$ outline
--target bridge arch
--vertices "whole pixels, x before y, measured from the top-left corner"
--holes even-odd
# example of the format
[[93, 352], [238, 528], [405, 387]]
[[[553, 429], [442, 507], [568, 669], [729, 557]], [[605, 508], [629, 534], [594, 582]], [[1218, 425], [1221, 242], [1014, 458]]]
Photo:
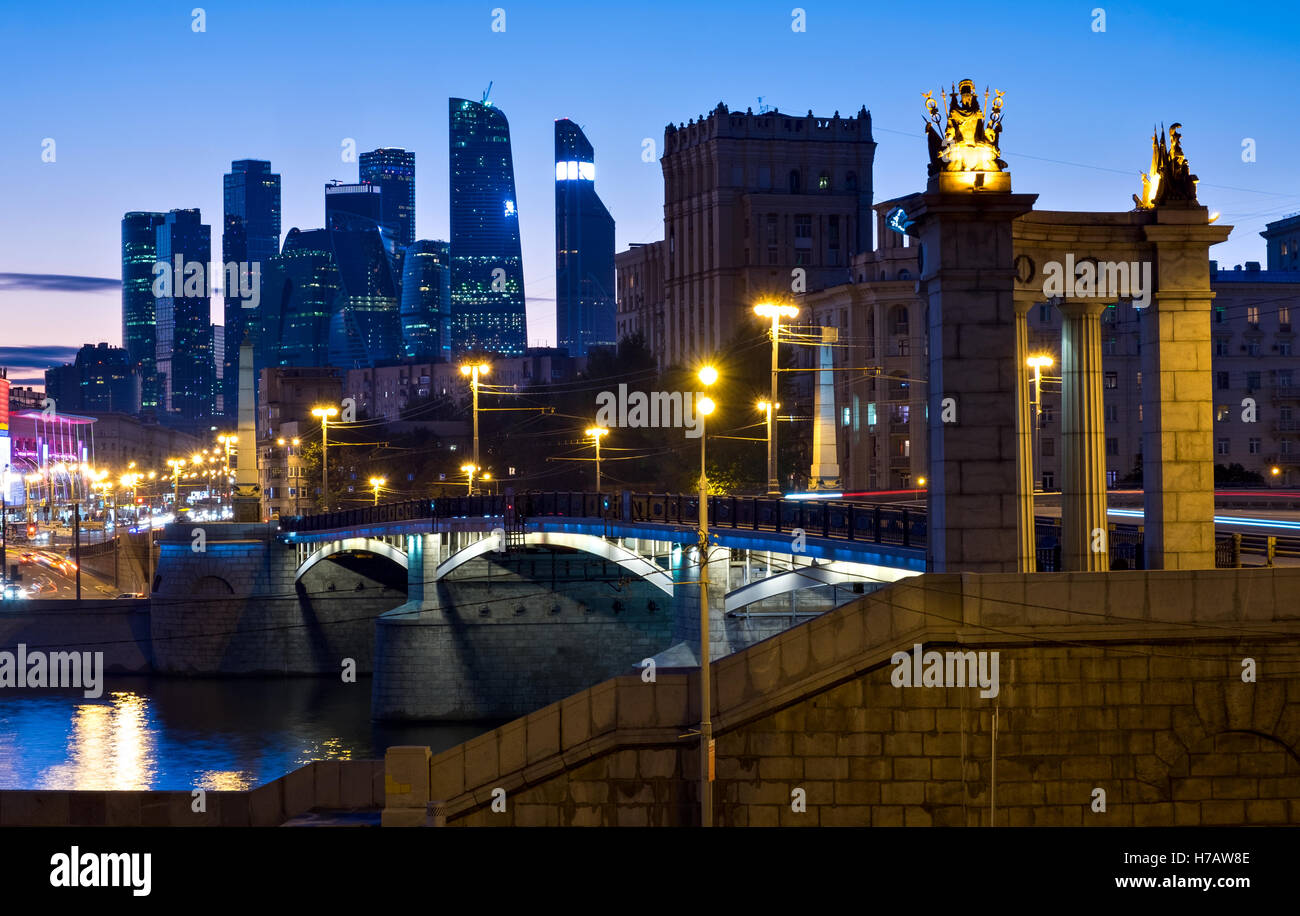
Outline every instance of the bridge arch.
[[[620, 545], [594, 535], [570, 532], [537, 531], [526, 533], [524, 543], [528, 546], [554, 546], [570, 548], [594, 555], [623, 568], [671, 596], [673, 592], [673, 582], [671, 574], [654, 563]], [[459, 550], [439, 564], [432, 578], [437, 581], [469, 561], [501, 548], [501, 528]]]
[[377, 554], [393, 561], [405, 569], [409, 566], [406, 553], [382, 540], [363, 537], [352, 537], [329, 542], [323, 545], [304, 560], [295, 572], [294, 581], [299, 581], [309, 570], [320, 562], [335, 554], [347, 552], [362, 551]]
[[908, 571], [871, 565], [830, 563], [831, 564], [802, 566], [761, 579], [733, 590], [724, 596], [724, 613], [731, 613], [768, 598], [808, 588], [829, 585], [864, 583], [872, 585], [873, 589], [916, 574]]

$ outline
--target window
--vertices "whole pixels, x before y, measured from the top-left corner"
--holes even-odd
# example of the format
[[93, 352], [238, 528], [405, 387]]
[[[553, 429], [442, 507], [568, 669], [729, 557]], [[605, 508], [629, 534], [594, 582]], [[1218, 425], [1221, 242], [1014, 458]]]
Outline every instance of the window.
[[1214, 356], [1227, 356], [1229, 343], [1227, 338], [1215, 338], [1214, 345]]
[[851, 412], [850, 407], [846, 406], [842, 408], [842, 426], [848, 427], [851, 423]]
[[1216, 422], [1221, 422], [1228, 421], [1230, 412], [1228, 406], [1220, 404], [1215, 406], [1215, 418]]
[[1115, 437], [1108, 437], [1106, 440], [1106, 454], [1109, 456], [1117, 456], [1119, 453], [1119, 440]]
[[1050, 305], [1045, 304], [1041, 304], [1039, 312], [1039, 323], [1046, 324], [1050, 322]]
[[1290, 330], [1291, 326], [1290, 311], [1289, 306], [1283, 305], [1278, 308], [1279, 330]]
[[1118, 385], [1118, 375], [1114, 372], [1108, 372], [1104, 374], [1104, 387], [1107, 389], [1117, 389]]
[[1104, 341], [1104, 355], [1114, 356], [1117, 352], [1117, 337], [1111, 336]]
[[833, 215], [828, 218], [827, 230], [828, 238], [828, 248], [833, 249], [840, 249], [840, 227], [838, 215]]
[[1247, 388], [1251, 390], [1258, 390], [1261, 386], [1261, 372], [1257, 371], [1247, 372]]
[[1054, 476], [1054, 472], [1050, 471], [1044, 471], [1042, 475], [1042, 488], [1045, 490], [1053, 490], [1055, 486]]
[[1049, 403], [1045, 403], [1041, 406], [1040, 425], [1045, 426], [1050, 425], [1053, 421], [1053, 406]]
[[1055, 442], [1054, 438], [1045, 438], [1041, 440], [1041, 456], [1046, 457], [1055, 457]]
[[803, 239], [811, 239], [812, 235], [812, 219], [810, 214], [799, 214], [794, 217], [794, 236], [796, 240]]
[[1215, 315], [1215, 323], [1223, 323], [1226, 318], [1226, 308], [1219, 306], [1214, 309]]
[[1113, 326], [1116, 322], [1117, 309], [1115, 304], [1111, 303], [1104, 308], [1101, 319], [1103, 324], [1109, 325]]
[[1216, 374], [1216, 389], [1227, 389], [1230, 387], [1229, 380], [1229, 372], [1225, 371], [1218, 371]]
[[1278, 344], [1279, 355], [1284, 356], [1293, 356], [1293, 346], [1291, 341], [1280, 341]]
[[1138, 371], [1135, 375], [1136, 381], [1136, 387], [1140, 390], [1142, 386], [1142, 372]]
[[1105, 405], [1105, 422], [1118, 422], [1118, 406], [1114, 404]]
[[1259, 310], [1258, 306], [1253, 305], [1247, 307], [1247, 322], [1253, 327], [1259, 327]]
[[1215, 450], [1217, 456], [1226, 456], [1230, 454], [1230, 440], [1227, 438], [1216, 438]]
[[1249, 356], [1259, 356], [1261, 352], [1260, 342], [1257, 340], [1247, 342], [1247, 352]]
[[819, 175], [818, 186], [821, 191], [830, 190], [831, 186], [831, 180], [830, 176], [827, 172], [823, 172]]
[[1248, 438], [1248, 450], [1249, 454], [1256, 455], [1260, 454], [1261, 450], [1262, 440], [1256, 437]]
[[1106, 471], [1107, 487], [1115, 487], [1118, 482], [1118, 472], [1113, 470]]
[[1293, 407], [1290, 405], [1283, 405], [1279, 407], [1279, 419], [1284, 422], [1290, 422], [1293, 418]]
[[791, 170], [788, 177], [789, 189], [791, 194], [799, 193], [800, 189], [800, 174], [798, 170]]
[[897, 356], [910, 356], [910, 339], [906, 337], [897, 338]]
[[847, 173], [846, 180], [846, 186], [847, 190], [854, 191], [858, 190], [858, 180], [855, 172], [851, 171]]
[[1278, 370], [1276, 376], [1276, 385], [1279, 387], [1291, 387], [1293, 383], [1292, 381], [1293, 377], [1291, 369], [1285, 370]]

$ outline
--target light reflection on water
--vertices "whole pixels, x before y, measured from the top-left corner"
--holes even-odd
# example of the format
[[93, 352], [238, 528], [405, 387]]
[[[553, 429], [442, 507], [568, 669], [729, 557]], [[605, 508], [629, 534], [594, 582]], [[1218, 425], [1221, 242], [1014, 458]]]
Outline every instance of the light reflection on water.
[[282, 678], [201, 679], [197, 678], [109, 677], [102, 698], [86, 699], [80, 691], [0, 690], [0, 789], [155, 790], [241, 790], [261, 785], [313, 760], [379, 758], [391, 744], [430, 745], [435, 753], [489, 730], [495, 723], [380, 725], [369, 721], [370, 679], [347, 685], [336, 679]]

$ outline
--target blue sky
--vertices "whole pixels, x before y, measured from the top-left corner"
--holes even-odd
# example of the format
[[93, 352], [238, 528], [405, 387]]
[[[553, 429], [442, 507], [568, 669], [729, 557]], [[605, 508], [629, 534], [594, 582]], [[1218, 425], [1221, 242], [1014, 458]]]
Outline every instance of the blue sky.
[[[189, 3], [43, 3], [6, 17], [0, 77], [8, 88], [0, 160], [7, 181], [0, 227], [0, 347], [61, 347], [102, 340], [120, 344], [120, 299], [112, 285], [17, 276], [120, 277], [119, 221], [126, 210], [199, 206], [214, 229], [214, 256], [219, 257], [222, 176], [233, 158], [265, 158], [283, 177], [283, 229], [321, 225], [325, 181], [356, 178], [356, 165], [339, 157], [343, 138], [355, 138], [358, 150], [401, 145], [417, 153], [417, 236], [447, 237], [447, 97], [479, 98], [491, 80], [493, 100], [511, 120], [531, 341], [554, 341], [553, 121], [568, 116], [583, 126], [596, 151], [598, 190], [617, 222], [617, 248], [662, 237], [662, 180], [659, 164], [641, 161], [643, 138], [661, 145], [664, 125], [697, 116], [722, 101], [736, 110], [765, 103], [796, 114], [851, 115], [864, 103], [872, 112], [878, 145], [874, 188], [878, 201], [920, 189], [926, 176], [920, 93], [965, 77], [1007, 91], [1003, 149], [1017, 191], [1038, 193], [1040, 209], [1130, 209], [1153, 123], [1179, 121], [1202, 201], [1237, 229], [1214, 253], [1225, 265], [1264, 258], [1259, 232], [1266, 221], [1300, 210], [1294, 102], [1298, 18], [1282, 4], [1039, 2], [981, 4], [825, 2], [678, 3], [398, 2], [193, 2]], [[203, 3], [207, 31], [192, 32], [190, 10]], [[1256, 140], [1257, 161], [1242, 162], [1242, 139]], [[806, 12], [806, 32], [790, 28], [796, 3]], [[505, 32], [492, 32], [493, 7], [505, 8]], [[1106, 8], [1106, 32], [1091, 30], [1096, 6]], [[41, 161], [44, 138], [55, 140], [55, 162]]]

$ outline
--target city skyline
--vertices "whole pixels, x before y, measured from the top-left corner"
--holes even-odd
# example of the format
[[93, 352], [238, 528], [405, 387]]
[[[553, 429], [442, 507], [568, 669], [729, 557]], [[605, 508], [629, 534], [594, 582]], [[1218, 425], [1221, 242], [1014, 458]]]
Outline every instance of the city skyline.
[[[268, 159], [284, 181], [282, 232], [322, 226], [320, 185], [331, 178], [352, 181], [358, 164], [340, 159], [343, 140], [354, 140], [355, 152], [399, 146], [420, 156], [417, 238], [449, 238], [447, 138], [441, 99], [457, 95], [475, 96], [493, 80], [492, 99], [511, 116], [523, 243], [529, 344], [557, 342], [554, 317], [553, 123], [571, 116], [602, 153], [601, 194], [616, 222], [616, 251], [662, 236], [662, 146], [664, 126], [697, 117], [721, 101], [738, 111], [768, 103], [790, 114], [871, 111], [877, 140], [876, 200], [909, 193], [924, 183], [924, 141], [914, 110], [920, 93], [943, 74], [859, 64], [866, 16], [842, 4], [811, 9], [805, 33], [792, 32], [788, 10], [759, 15], [679, 7], [678, 15], [591, 8], [593, 20], [639, 31], [647, 48], [661, 43], [667, 72], [650, 85], [632, 78], [650, 63], [597, 43], [586, 48], [591, 68], [629, 79], [575, 80], [568, 60], [532, 55], [562, 39], [564, 26], [533, 10], [511, 10], [505, 33], [493, 32], [487, 11], [425, 10], [396, 3], [390, 9], [417, 22], [432, 16], [455, 37], [444, 59], [411, 72], [378, 57], [379, 39], [355, 36], [361, 54], [374, 47], [378, 83], [389, 77], [432, 87], [414, 107], [407, 93], [375, 94], [350, 81], [330, 76], [312, 91], [367, 105], [289, 108], [275, 98], [252, 99], [232, 135], [213, 135], [202, 116], [193, 132], [118, 109], [98, 113], [86, 99], [133, 96], [149, 70], [138, 63], [89, 84], [80, 76], [98, 57], [89, 41], [109, 46], [135, 29], [172, 27], [193, 46], [196, 72], [221, 60], [218, 36], [253, 10], [239, 5], [207, 20], [206, 33], [192, 33], [187, 16], [165, 25], [154, 13], [128, 9], [92, 36], [60, 35], [66, 59], [34, 62], [28, 49], [54, 46], [44, 33], [64, 24], [57, 19], [14, 23], [16, 54], [3, 66], [49, 73], [12, 119], [16, 142], [0, 150], [0, 160], [15, 179], [14, 206], [42, 213], [33, 225], [5, 225], [0, 263], [0, 307], [12, 316], [5, 343], [14, 347], [50, 347], [119, 340], [120, 221], [124, 212], [192, 208], [219, 214], [222, 175], [237, 158]], [[1246, 22], [1219, 23], [1208, 4], [1185, 4], [1176, 18], [1150, 10], [1112, 11], [1105, 34], [1092, 33], [1087, 15], [1053, 12], [950, 24], [907, 9], [873, 15], [872, 25], [924, 34], [936, 46], [979, 40], [1012, 44], [1048, 30], [1058, 37], [1053, 74], [1045, 78], [1030, 59], [1003, 61], [986, 77], [1005, 89], [1015, 120], [1003, 143], [1017, 186], [1037, 188], [1043, 208], [1121, 207], [1138, 184], [1151, 125], [1181, 119], [1201, 180], [1202, 198], [1237, 230], [1216, 253], [1225, 266], [1264, 258], [1259, 229], [1300, 206], [1285, 157], [1284, 126], [1257, 89], [1283, 80], [1285, 56], [1269, 52], [1294, 43], [1296, 26], [1284, 20], [1261, 32]], [[327, 6], [304, 18], [289, 9], [267, 12], [266, 35], [322, 36], [343, 22], [346, 8]], [[302, 87], [318, 71], [300, 54], [275, 56], [271, 71]], [[811, 53], [818, 66], [792, 66], [778, 77], [754, 72], [752, 59], [805, 60]], [[1052, 103], [1063, 95], [1082, 95], [1085, 115], [1062, 122]], [[1218, 82], [1189, 65], [1199, 53], [1240, 78]], [[1126, 60], [1125, 72], [1096, 77], [1097, 55]], [[1161, 95], [1134, 87], [1169, 85], [1168, 73], [1180, 73], [1181, 91]], [[1149, 39], [1172, 28], [1180, 32], [1177, 52]], [[249, 33], [250, 54], [280, 47], [258, 33]], [[162, 86], [159, 104], [177, 104], [184, 93]], [[707, 37], [725, 26], [735, 40], [721, 46]], [[1255, 140], [1257, 161], [1244, 163], [1242, 142]], [[41, 161], [45, 138], [55, 140], [55, 162]], [[649, 163], [641, 157], [646, 138], [656, 147]], [[219, 83], [197, 74], [195, 80], [216, 92]], [[221, 297], [213, 297], [213, 318], [221, 322]], [[67, 327], [79, 329], [77, 340], [63, 338]], [[18, 382], [30, 376], [14, 363]], [[144, 144], [151, 156], [132, 156]], [[699, 28], [681, 29], [682, 17]]]

